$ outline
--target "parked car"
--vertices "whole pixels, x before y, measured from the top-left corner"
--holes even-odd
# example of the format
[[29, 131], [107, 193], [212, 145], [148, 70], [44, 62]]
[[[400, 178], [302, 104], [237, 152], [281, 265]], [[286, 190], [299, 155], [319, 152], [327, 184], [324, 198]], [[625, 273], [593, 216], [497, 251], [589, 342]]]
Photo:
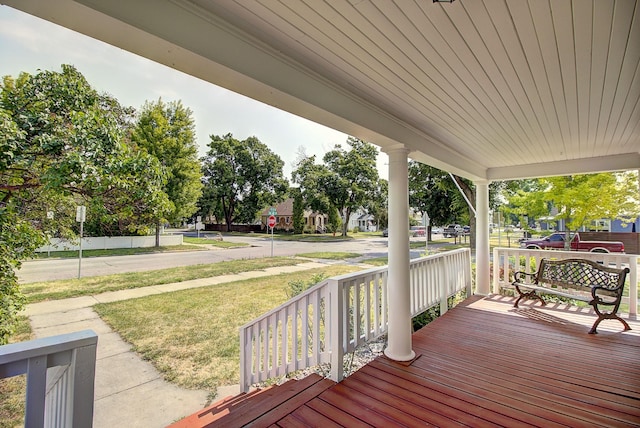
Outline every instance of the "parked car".
[[463, 225], [463, 233], [465, 234], [469, 234], [470, 232], [470, 226], [465, 225], [464, 227]]
[[461, 225], [457, 224], [449, 224], [443, 231], [443, 235], [445, 238], [450, 237], [454, 237], [458, 236], [458, 234], [462, 233], [463, 229]]
[[388, 237], [388, 229], [385, 228], [383, 231], [383, 237]]
[[415, 237], [424, 237], [426, 234], [425, 228], [422, 226], [411, 226], [410, 229], [410, 236]]
[[434, 234], [442, 234], [443, 232], [443, 228], [441, 227], [432, 227], [431, 229], [431, 233]]
[[[606, 253], [612, 252], [625, 253], [624, 244], [619, 241], [582, 241], [578, 232], [572, 235], [570, 243], [570, 250], [577, 251], [584, 251]], [[520, 242], [521, 248], [534, 249], [557, 249], [561, 250], [565, 248], [565, 232], [560, 232], [549, 235], [540, 239], [525, 239]]]

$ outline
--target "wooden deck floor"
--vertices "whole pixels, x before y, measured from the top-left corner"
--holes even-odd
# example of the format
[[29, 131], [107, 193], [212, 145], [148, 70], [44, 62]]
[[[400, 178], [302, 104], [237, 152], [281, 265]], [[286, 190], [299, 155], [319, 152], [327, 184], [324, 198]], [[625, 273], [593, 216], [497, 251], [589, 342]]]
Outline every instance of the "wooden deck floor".
[[413, 362], [400, 364], [381, 357], [338, 384], [315, 377], [292, 383], [284, 390], [268, 390], [235, 406], [229, 405], [216, 419], [192, 417], [175, 426], [198, 426], [349, 427], [443, 426], [503, 427], [640, 427], [640, 322], [630, 322], [632, 331], [622, 333], [622, 324], [614, 320], [603, 321], [597, 335], [586, 334], [595, 318], [588, 310], [560, 305], [521, 305], [520, 309], [512, 308], [512, 298], [495, 296], [488, 298], [471, 298], [413, 335], [413, 347], [418, 357]]

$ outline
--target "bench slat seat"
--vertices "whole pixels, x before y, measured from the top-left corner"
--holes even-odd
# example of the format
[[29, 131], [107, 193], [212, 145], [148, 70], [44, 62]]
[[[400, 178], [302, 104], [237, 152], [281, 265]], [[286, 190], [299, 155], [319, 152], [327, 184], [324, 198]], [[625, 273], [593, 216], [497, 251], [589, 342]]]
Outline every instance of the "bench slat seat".
[[513, 284], [519, 295], [514, 305], [517, 309], [519, 302], [523, 299], [535, 299], [540, 301], [542, 305], [546, 304], [539, 293], [556, 295], [587, 302], [591, 305], [598, 316], [589, 333], [593, 334], [597, 333], [597, 327], [603, 319], [618, 319], [624, 326], [624, 330], [630, 330], [629, 325], [621, 318], [617, 314], [622, 298], [626, 276], [629, 272], [628, 268], [619, 269], [606, 266], [590, 260], [580, 259], [572, 259], [556, 260], [542, 259], [536, 273], [530, 273], [521, 271], [515, 272]]

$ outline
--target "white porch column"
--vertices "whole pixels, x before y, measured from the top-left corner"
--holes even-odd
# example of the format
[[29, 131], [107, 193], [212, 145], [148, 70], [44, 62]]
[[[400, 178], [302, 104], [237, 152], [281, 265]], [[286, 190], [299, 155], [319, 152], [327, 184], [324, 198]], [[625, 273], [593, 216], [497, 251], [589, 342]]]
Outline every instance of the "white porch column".
[[389, 157], [389, 186], [388, 215], [389, 219], [388, 260], [388, 345], [384, 352], [388, 358], [398, 361], [410, 361], [416, 356], [412, 349], [411, 332], [409, 268], [410, 262], [408, 230], [409, 232], [408, 170], [408, 150], [403, 146], [397, 146], [386, 151]]
[[490, 292], [490, 256], [489, 233], [489, 190], [488, 192], [489, 181], [474, 181], [476, 188], [476, 288], [476, 294], [483, 295], [488, 295]]

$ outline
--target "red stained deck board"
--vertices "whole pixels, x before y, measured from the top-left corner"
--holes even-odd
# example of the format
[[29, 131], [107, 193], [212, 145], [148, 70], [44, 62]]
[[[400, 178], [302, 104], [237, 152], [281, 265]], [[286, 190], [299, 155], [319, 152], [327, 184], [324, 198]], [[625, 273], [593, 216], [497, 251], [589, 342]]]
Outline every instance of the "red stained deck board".
[[275, 423], [295, 410], [302, 406], [307, 402], [335, 384], [333, 381], [326, 379], [322, 379], [304, 389], [279, 405], [266, 412], [246, 425], [248, 427], [263, 427]]
[[[487, 298], [472, 297], [413, 335], [413, 349], [420, 357], [410, 363], [398, 363], [380, 357], [335, 386], [315, 376], [311, 379], [285, 384], [283, 393], [269, 389], [249, 397], [222, 402], [218, 407], [229, 413], [211, 425], [233, 428], [243, 426], [277, 427], [342, 426], [350, 427], [445, 426], [491, 427], [498, 426], [536, 426], [541, 427], [566, 426], [640, 427], [640, 322], [630, 321], [633, 331], [623, 333], [620, 322], [609, 320], [602, 323], [597, 335], [586, 334], [595, 318], [588, 310], [550, 304], [542, 308], [525, 305], [517, 310], [512, 309], [513, 299], [496, 296]], [[203, 424], [180, 427], [207, 426]]]
[[317, 412], [322, 414], [338, 424], [352, 428], [367, 428], [373, 426], [336, 407], [321, 399], [317, 398], [307, 403], [306, 405]]
[[[269, 390], [265, 393], [261, 395], [260, 400], [249, 402], [239, 410], [230, 413], [222, 419], [217, 420], [205, 426], [208, 428], [246, 426], [255, 420], [271, 411], [273, 409], [285, 403], [306, 389], [323, 380], [319, 375], [313, 374], [298, 381], [290, 381]], [[261, 426], [267, 426], [271, 423], [267, 423]]]

